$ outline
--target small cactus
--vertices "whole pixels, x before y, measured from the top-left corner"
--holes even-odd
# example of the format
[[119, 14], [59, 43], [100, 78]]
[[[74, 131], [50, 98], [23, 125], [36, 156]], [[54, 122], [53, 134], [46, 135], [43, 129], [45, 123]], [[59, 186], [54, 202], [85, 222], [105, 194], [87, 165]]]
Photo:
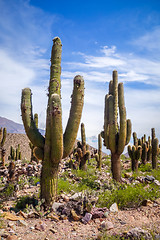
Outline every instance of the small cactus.
[[101, 134], [98, 134], [98, 153], [94, 154], [96, 155], [94, 156], [97, 163], [97, 168], [101, 169], [102, 165], [102, 139]]
[[142, 152], [142, 147], [138, 145], [138, 141], [136, 132], [133, 132], [133, 136], [134, 144], [131, 148], [130, 144], [128, 147], [128, 153], [131, 159], [131, 165], [132, 171], [136, 171], [137, 173], [138, 169], [138, 160], [140, 159]]
[[77, 150], [75, 154], [77, 158], [77, 162], [79, 163], [79, 169], [84, 170], [88, 169], [87, 168], [87, 164], [86, 166], [87, 159], [89, 162], [90, 155], [90, 151], [88, 149], [88, 144], [87, 146], [86, 141], [85, 128], [84, 123], [81, 123], [81, 143], [79, 142], [77, 142]]
[[4, 149], [5, 139], [6, 141], [7, 132], [6, 128], [0, 128], [0, 144], [1, 154], [2, 166], [5, 166], [5, 156], [6, 150]]
[[152, 169], [157, 169], [157, 159], [159, 152], [159, 142], [157, 138], [156, 139], [155, 128], [153, 128], [151, 129], [152, 139]]

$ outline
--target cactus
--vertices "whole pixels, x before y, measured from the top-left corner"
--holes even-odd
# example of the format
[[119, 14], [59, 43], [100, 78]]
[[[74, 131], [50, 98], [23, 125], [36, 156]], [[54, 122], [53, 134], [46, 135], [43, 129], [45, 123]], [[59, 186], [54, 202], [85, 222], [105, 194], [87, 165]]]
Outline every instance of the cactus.
[[[104, 137], [104, 144], [108, 150], [109, 148], [111, 152], [111, 168], [113, 179], [114, 179], [119, 182], [121, 182], [121, 170], [120, 157], [123, 152], [125, 146], [129, 143], [131, 135], [131, 121], [126, 119], [126, 110], [124, 100], [124, 94], [123, 83], [118, 83], [118, 74], [116, 70], [114, 70], [113, 73], [113, 80], [110, 81], [109, 88], [109, 94], [106, 95], [105, 100], [104, 122], [104, 130], [101, 135]], [[118, 107], [119, 109], [120, 120], [120, 124], [118, 127]]]
[[128, 153], [131, 159], [131, 165], [132, 171], [136, 171], [137, 173], [138, 169], [138, 161], [141, 156], [142, 152], [142, 147], [138, 145], [138, 141], [136, 132], [133, 132], [133, 136], [134, 144], [131, 148], [130, 144], [128, 147]]
[[4, 148], [4, 144], [6, 139], [7, 133], [7, 132], [6, 128], [0, 128], [0, 144], [1, 154], [2, 166], [5, 166], [5, 156], [6, 150]]
[[151, 130], [152, 138], [152, 142], [151, 140], [152, 144], [152, 169], [156, 169], [157, 167], [157, 157], [159, 153], [159, 142], [157, 138], [156, 139], [155, 128], [152, 128]]
[[[33, 142], [29, 142], [29, 146], [31, 150], [31, 163], [33, 161], [37, 161], [38, 163], [39, 159], [38, 158], [37, 159], [35, 155], [34, 157], [34, 150], [35, 146], [31, 143]], [[37, 128], [38, 128], [38, 115], [36, 112], [34, 115], [34, 121]]]
[[22, 156], [20, 150], [20, 145], [19, 143], [16, 149], [14, 149], [12, 145], [10, 148], [10, 154], [8, 158], [10, 161], [10, 159], [13, 160], [19, 160], [17, 159], [21, 160], [22, 158]]
[[62, 47], [61, 40], [57, 37], [53, 39], [53, 44], [51, 56], [50, 79], [49, 87], [47, 112], [46, 123], [46, 130], [45, 137], [42, 136], [37, 127], [33, 119], [32, 108], [31, 91], [28, 87], [22, 90], [22, 95], [21, 106], [22, 118], [26, 133], [29, 139], [35, 147], [34, 149], [34, 153], [38, 159], [42, 159], [41, 183], [41, 198], [45, 200], [45, 204], [48, 205], [52, 204], [55, 200], [57, 191], [57, 183], [59, 168], [59, 164], [62, 158], [67, 157], [71, 152], [76, 139], [82, 112], [84, 99], [84, 81], [82, 77], [78, 75], [74, 79], [74, 87], [72, 95], [70, 114], [64, 135], [62, 129], [62, 122], [61, 99], [61, 82], [60, 78], [61, 74], [61, 55]]
[[101, 169], [102, 163], [102, 139], [101, 134], [98, 134], [98, 153], [96, 153], [94, 157], [95, 157], [97, 164], [97, 168]]
[[89, 162], [90, 155], [90, 151], [88, 149], [88, 144], [87, 146], [86, 141], [85, 128], [84, 123], [81, 123], [81, 143], [79, 142], [77, 142], [77, 150], [75, 154], [75, 155], [77, 159], [78, 164], [79, 162], [79, 169], [84, 170], [88, 169], [87, 168], [87, 164], [86, 166], [87, 159]]

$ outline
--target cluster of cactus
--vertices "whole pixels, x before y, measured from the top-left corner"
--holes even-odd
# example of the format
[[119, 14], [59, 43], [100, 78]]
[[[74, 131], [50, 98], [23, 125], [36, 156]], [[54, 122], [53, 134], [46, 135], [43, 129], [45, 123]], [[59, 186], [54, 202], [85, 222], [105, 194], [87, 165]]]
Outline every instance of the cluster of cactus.
[[77, 144], [77, 148], [75, 154], [74, 154], [78, 163], [79, 167], [79, 169], [84, 170], [88, 169], [87, 168], [87, 160], [89, 161], [90, 156], [90, 152], [88, 148], [88, 144], [86, 144], [86, 140], [85, 129], [84, 123], [81, 123], [81, 142], [78, 141]]
[[[124, 99], [124, 94], [123, 83], [118, 83], [118, 74], [116, 70], [114, 70], [113, 73], [113, 80], [110, 81], [109, 86], [109, 92], [105, 97], [105, 101], [104, 122], [104, 130], [101, 134], [104, 139], [104, 144], [108, 150], [109, 148], [111, 152], [111, 168], [113, 179], [114, 179], [119, 182], [121, 182], [121, 168], [120, 157], [124, 150], [125, 146], [129, 143], [131, 135], [131, 121], [130, 119], [126, 119], [126, 111]], [[118, 109], [119, 108], [120, 123], [118, 126]]]
[[94, 157], [95, 157], [97, 164], [97, 168], [101, 169], [102, 165], [102, 139], [101, 134], [98, 134], [98, 153], [96, 153]]
[[21, 160], [22, 158], [21, 152], [20, 149], [20, 145], [19, 143], [16, 149], [14, 149], [12, 145], [10, 148], [10, 154], [8, 158], [10, 161], [10, 159], [13, 160], [19, 160], [17, 159]]
[[131, 165], [132, 171], [138, 171], [138, 161], [141, 157], [142, 153], [142, 149], [141, 145], [138, 144], [138, 141], [136, 132], [133, 132], [133, 139], [134, 143], [132, 147], [130, 146], [132, 145], [128, 145], [128, 153], [131, 159]]
[[[31, 143], [33, 142], [29, 142], [29, 146], [31, 150], [31, 161], [37, 161], [39, 160], [35, 157], [37, 156], [34, 156], [34, 150], [35, 146]], [[34, 121], [37, 128], [38, 128], [38, 115], [36, 112], [34, 115]]]
[[132, 171], [137, 171], [138, 169], [138, 161], [141, 157], [141, 163], [144, 165], [152, 160], [152, 167], [153, 169], [157, 168], [157, 158], [159, 151], [159, 144], [158, 140], [155, 136], [155, 130], [153, 127], [151, 130], [152, 138], [152, 140], [150, 136], [148, 136], [148, 142], [146, 139], [146, 134], [144, 134], [144, 136], [139, 139], [137, 138], [137, 134], [134, 132], [133, 134], [134, 144], [131, 148], [130, 144], [128, 147], [128, 153], [131, 159], [132, 163]]
[[0, 128], [0, 144], [1, 154], [2, 166], [5, 166], [5, 159], [6, 149], [5, 151], [4, 146], [6, 139], [7, 133], [7, 129], [5, 128]]
[[74, 79], [74, 87], [72, 95], [70, 114], [66, 128], [66, 129], [63, 135], [62, 124], [61, 97], [61, 55], [62, 47], [61, 40], [57, 37], [53, 39], [53, 44], [51, 56], [50, 79], [48, 91], [48, 101], [46, 123], [46, 130], [45, 137], [41, 134], [36, 126], [33, 116], [32, 109], [31, 90], [28, 88], [23, 89], [22, 92], [21, 106], [22, 118], [26, 133], [29, 139], [35, 147], [34, 148], [34, 153], [38, 159], [42, 159], [42, 167], [40, 184], [41, 186], [41, 198], [45, 200], [45, 204], [48, 205], [55, 201], [57, 192], [57, 184], [59, 168], [59, 164], [61, 161], [61, 159], [67, 157], [72, 151], [76, 138], [81, 118], [84, 100], [84, 81], [82, 77], [78, 74]]

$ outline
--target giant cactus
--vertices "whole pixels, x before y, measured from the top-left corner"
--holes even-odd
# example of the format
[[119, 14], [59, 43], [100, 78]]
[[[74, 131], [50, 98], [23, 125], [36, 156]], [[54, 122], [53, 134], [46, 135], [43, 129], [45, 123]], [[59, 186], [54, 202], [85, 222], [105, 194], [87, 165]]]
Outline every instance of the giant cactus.
[[136, 171], [137, 173], [138, 169], [138, 161], [141, 156], [142, 152], [142, 148], [139, 144], [138, 146], [138, 141], [136, 132], [133, 132], [133, 136], [134, 144], [132, 147], [129, 145], [128, 146], [128, 153], [131, 159], [131, 165], [132, 171]]
[[61, 82], [60, 78], [61, 74], [61, 53], [62, 47], [61, 40], [57, 37], [53, 39], [53, 44], [51, 56], [50, 78], [49, 87], [47, 112], [46, 123], [46, 130], [45, 137], [43, 137], [37, 128], [34, 120], [33, 119], [32, 108], [31, 91], [28, 87], [22, 90], [22, 95], [21, 106], [22, 118], [27, 136], [35, 147], [34, 154], [40, 159], [42, 159], [41, 186], [41, 198], [45, 199], [45, 203], [49, 205], [54, 201], [55, 201], [57, 189], [57, 181], [59, 168], [59, 164], [62, 158], [67, 157], [71, 152], [76, 139], [82, 112], [84, 99], [84, 82], [83, 78], [79, 75], [74, 78], [74, 87], [72, 95], [70, 114], [67, 125], [63, 136], [62, 125], [61, 95]]
[[7, 132], [6, 128], [0, 128], [0, 144], [1, 154], [2, 166], [5, 166], [5, 156], [6, 150], [4, 149], [5, 139], [6, 141]]
[[[102, 136], [104, 139], [104, 144], [108, 150], [109, 148], [111, 152], [111, 168], [113, 179], [114, 179], [119, 182], [121, 181], [121, 171], [120, 156], [123, 152], [125, 146], [129, 143], [131, 135], [131, 123], [130, 119], [126, 120], [126, 110], [124, 100], [124, 94], [123, 83], [118, 83], [118, 74], [116, 70], [114, 70], [113, 73], [113, 80], [110, 81], [109, 88], [109, 94], [106, 95], [105, 100], [104, 122], [104, 131], [102, 132]], [[120, 123], [118, 126], [118, 109], [119, 108]]]

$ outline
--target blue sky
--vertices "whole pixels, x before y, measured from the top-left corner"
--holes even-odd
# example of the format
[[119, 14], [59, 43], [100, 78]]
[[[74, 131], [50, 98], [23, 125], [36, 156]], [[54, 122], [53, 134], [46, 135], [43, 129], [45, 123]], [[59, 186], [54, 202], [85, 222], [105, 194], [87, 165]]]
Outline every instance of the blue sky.
[[119, 82], [124, 82], [125, 98], [127, 113], [127, 118], [131, 118], [133, 131], [136, 131], [139, 138], [145, 133], [150, 136], [152, 126], [156, 128], [157, 137], [160, 137], [160, 21], [160, 1], [156, 0], [138, 0], [122, 1], [118, 0], [80, 1], [18, 0], [0, 0], [0, 80], [1, 84], [0, 105], [0, 116], [8, 118], [22, 124], [20, 108], [21, 90], [26, 87], [31, 87], [33, 95], [33, 110], [39, 114], [39, 127], [45, 128], [45, 119], [47, 100], [46, 96], [49, 79], [50, 55], [52, 44], [52, 39], [56, 36], [60, 37], [63, 45], [62, 52], [62, 93], [63, 115], [63, 128], [65, 128], [69, 113], [73, 79], [76, 74], [81, 74], [85, 80], [85, 101], [82, 119], [86, 127], [86, 133], [88, 137], [95, 136], [103, 129], [104, 96], [108, 91], [108, 83], [111, 79], [113, 70], [117, 69], [119, 73]]

